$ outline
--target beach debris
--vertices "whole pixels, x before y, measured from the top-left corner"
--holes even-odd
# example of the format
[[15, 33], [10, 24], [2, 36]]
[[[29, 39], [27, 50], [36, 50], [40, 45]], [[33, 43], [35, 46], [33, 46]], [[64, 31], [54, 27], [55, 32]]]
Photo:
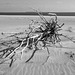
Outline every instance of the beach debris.
[[[34, 35], [35, 34], [38, 34], [38, 38], [35, 42], [33, 41], [35, 47], [31, 56], [26, 62], [26, 63], [30, 61], [33, 57], [35, 52], [37, 51], [37, 45], [39, 41], [41, 41], [43, 45], [44, 48], [47, 48], [48, 55], [49, 55], [50, 55], [49, 50], [47, 45], [52, 46], [50, 45], [55, 45], [53, 46], [57, 47], [56, 44], [57, 43], [59, 43], [60, 47], [62, 48], [64, 47], [60, 44], [61, 41], [60, 36], [64, 37], [70, 40], [74, 43], [75, 43], [72, 39], [67, 36], [63, 34], [59, 34], [59, 31], [62, 30], [62, 25], [63, 27], [64, 23], [60, 25], [58, 23], [57, 19], [57, 15], [52, 14], [55, 16], [55, 19], [52, 18], [50, 21], [47, 21], [45, 17], [39, 12], [36, 10], [35, 11], [39, 14], [39, 18], [40, 17], [42, 21], [40, 22], [32, 21], [31, 28], [34, 30], [32, 31]], [[35, 35], [36, 36], [32, 39], [37, 39], [35, 37], [37, 36]], [[46, 61], [48, 60], [49, 56], [48, 56]], [[36, 29], [36, 24], [38, 26]], [[31, 38], [30, 36], [29, 40]], [[33, 27], [33, 25], [34, 25], [34, 26]], [[38, 47], [38, 49], [39, 49], [39, 48]]]
[[[50, 56], [49, 48], [47, 47], [53, 47], [51, 46], [56, 47], [58, 46], [56, 44], [58, 43], [61, 49], [62, 48], [64, 47], [59, 43], [61, 42], [61, 38], [59, 37], [64, 37], [70, 40], [74, 43], [75, 43], [75, 41], [72, 40], [72, 39], [65, 35], [61, 33], [62, 34], [58, 33], [62, 30], [62, 28], [64, 25], [64, 23], [60, 25], [58, 24], [57, 15], [53, 13], [54, 14], [50, 13], [49, 12], [49, 16], [50, 14], [54, 16], [56, 18], [51, 18], [49, 21], [47, 20], [46, 19], [42, 14], [43, 13], [41, 13], [36, 10], [35, 10], [38, 14], [41, 20], [42, 21], [37, 21], [31, 20], [31, 24], [30, 22], [28, 29], [23, 32], [15, 33], [16, 34], [11, 34], [11, 35], [6, 37], [6, 41], [4, 37], [3, 40], [1, 38], [0, 43], [1, 46], [0, 51], [0, 64], [2, 64], [7, 61], [10, 60], [11, 60], [10, 65], [9, 63], [9, 67], [11, 67], [13, 63], [17, 58], [16, 55], [21, 54], [21, 57], [20, 58], [21, 60], [24, 54], [25, 53], [26, 53], [32, 50], [33, 51], [32, 55], [24, 62], [26, 63], [30, 62], [30, 61], [34, 56], [36, 52], [36, 51], [40, 50], [44, 50], [43, 49], [39, 49], [39, 46], [37, 45], [41, 45], [43, 47], [41, 48], [46, 48], [48, 55], [47, 59], [46, 60], [43, 64], [44, 65], [47, 61]], [[25, 35], [22, 37], [18, 36], [20, 35]], [[5, 47], [5, 49], [1, 49], [3, 48]], [[40, 42], [42, 43], [39, 43]]]
[[75, 64], [75, 52], [71, 51], [63, 53], [67, 56], [68, 59], [69, 57], [69, 60], [74, 62]]
[[3, 31], [1, 34], [4, 35]]

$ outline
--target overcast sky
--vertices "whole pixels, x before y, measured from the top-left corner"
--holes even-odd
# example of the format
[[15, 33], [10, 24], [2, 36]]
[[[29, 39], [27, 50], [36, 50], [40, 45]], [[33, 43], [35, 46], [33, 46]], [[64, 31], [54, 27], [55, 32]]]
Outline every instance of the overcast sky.
[[[75, 0], [0, 0], [0, 12], [24, 12], [24, 11], [32, 11], [32, 9], [31, 8], [35, 8], [35, 9], [38, 9], [42, 11], [48, 11], [48, 12], [75, 12]], [[30, 7], [32, 7], [30, 8]]]

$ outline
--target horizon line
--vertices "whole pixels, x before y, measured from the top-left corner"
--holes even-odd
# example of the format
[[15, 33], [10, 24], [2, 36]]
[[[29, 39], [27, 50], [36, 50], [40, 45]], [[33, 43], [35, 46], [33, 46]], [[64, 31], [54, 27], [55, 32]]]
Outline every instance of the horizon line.
[[[39, 14], [36, 12], [0, 12], [0, 15], [34, 15], [34, 16]], [[46, 16], [50, 16], [50, 14], [48, 13], [54, 13], [58, 15], [56, 16], [75, 16], [75, 12], [40, 12], [38, 13], [42, 13], [42, 15]], [[52, 15], [51, 14], [51, 16], [52, 16]]]

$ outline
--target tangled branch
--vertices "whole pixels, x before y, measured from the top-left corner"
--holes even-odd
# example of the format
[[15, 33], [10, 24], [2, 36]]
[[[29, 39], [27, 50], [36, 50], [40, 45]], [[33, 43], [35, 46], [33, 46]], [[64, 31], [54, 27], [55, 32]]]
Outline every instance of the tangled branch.
[[[32, 21], [30, 25], [29, 23], [29, 31], [25, 30], [25, 32], [22, 32], [11, 35], [6, 38], [8, 38], [13, 37], [14, 39], [8, 41], [0, 42], [0, 45], [2, 45], [8, 48], [2, 49], [1, 47], [0, 55], [0, 59], [3, 59], [3, 61], [0, 61], [0, 64], [4, 63], [6, 60], [6, 59], [9, 60], [7, 59], [11, 60], [9, 67], [10, 66], [11, 68], [13, 61], [14, 63], [15, 58], [14, 60], [14, 57], [18, 52], [19, 49], [22, 48], [19, 52], [20, 54], [21, 52], [21, 59], [24, 53], [24, 51], [27, 52], [31, 50], [33, 51], [33, 52], [29, 59], [26, 60], [25, 63], [29, 62], [34, 56], [36, 52], [36, 51], [40, 50], [38, 46], [40, 41], [41, 43], [42, 41], [42, 46], [43, 48], [47, 48], [47, 50], [48, 56], [46, 61], [44, 62], [46, 63], [49, 57], [50, 53], [48, 47], [49, 46], [50, 48], [53, 44], [56, 48], [56, 45], [58, 42], [61, 47], [64, 47], [60, 44], [61, 40], [60, 36], [64, 37], [68, 39], [74, 43], [75, 43], [72, 39], [67, 36], [63, 34], [58, 33], [62, 30], [62, 28], [64, 25], [64, 23], [60, 25], [58, 23], [57, 17], [56, 13], [55, 15], [51, 13], [52, 14], [48, 13], [51, 15], [54, 15], [55, 16], [54, 20], [52, 17], [49, 21], [41, 14], [43, 13], [41, 13], [36, 10], [35, 10], [38, 14], [41, 19], [41, 22], [37, 21], [39, 22], [37, 22], [33, 20]], [[25, 36], [20, 38], [21, 37], [16, 37], [19, 35], [25, 35]], [[18, 45], [15, 46], [11, 46], [15, 44], [16, 44]], [[27, 50], [25, 49], [28, 48]], [[26, 32], [26, 35], [25, 34]]]

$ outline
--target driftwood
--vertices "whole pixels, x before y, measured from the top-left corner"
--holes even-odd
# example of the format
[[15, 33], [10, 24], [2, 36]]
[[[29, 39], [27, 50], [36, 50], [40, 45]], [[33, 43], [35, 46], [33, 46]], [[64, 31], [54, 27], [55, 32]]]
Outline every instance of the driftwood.
[[[55, 16], [54, 20], [53, 18], [48, 21], [46, 19], [41, 13], [36, 10], [35, 10], [38, 14], [41, 19], [40, 23], [39, 21], [37, 22], [33, 20], [32, 21], [30, 25], [29, 23], [29, 27], [28, 30], [29, 28], [28, 32], [26, 29], [25, 32], [21, 32], [12, 34], [11, 35], [6, 37], [2, 39], [0, 39], [0, 59], [3, 59], [0, 61], [0, 65], [1, 64], [8, 60], [11, 60], [9, 67], [11, 67], [15, 59], [14, 60], [14, 56], [19, 52], [17, 52], [19, 48], [23, 48], [24, 49], [20, 50], [20, 54], [21, 52], [22, 56], [24, 51], [27, 47], [29, 50], [33, 50], [33, 52], [29, 59], [25, 61], [25, 63], [29, 62], [34, 56], [36, 51], [40, 50], [38, 46], [37, 46], [39, 42], [42, 42], [42, 46], [43, 48], [47, 48], [48, 55], [51, 55], [50, 54], [48, 47], [48, 46], [51, 47], [52, 45], [56, 47], [57, 47], [56, 44], [58, 43], [60, 46], [60, 48], [64, 47], [60, 44], [61, 40], [60, 36], [64, 37], [70, 40], [74, 43], [75, 43], [72, 39], [63, 34], [59, 34], [59, 33], [62, 29], [62, 26], [64, 26], [64, 23], [60, 25], [58, 24], [57, 15], [52, 14], [50, 14]], [[49, 57], [50, 56], [48, 56], [46, 62], [44, 63], [46, 63]], [[3, 36], [5, 33], [2, 33]], [[38, 26], [36, 29], [36, 25]]]

